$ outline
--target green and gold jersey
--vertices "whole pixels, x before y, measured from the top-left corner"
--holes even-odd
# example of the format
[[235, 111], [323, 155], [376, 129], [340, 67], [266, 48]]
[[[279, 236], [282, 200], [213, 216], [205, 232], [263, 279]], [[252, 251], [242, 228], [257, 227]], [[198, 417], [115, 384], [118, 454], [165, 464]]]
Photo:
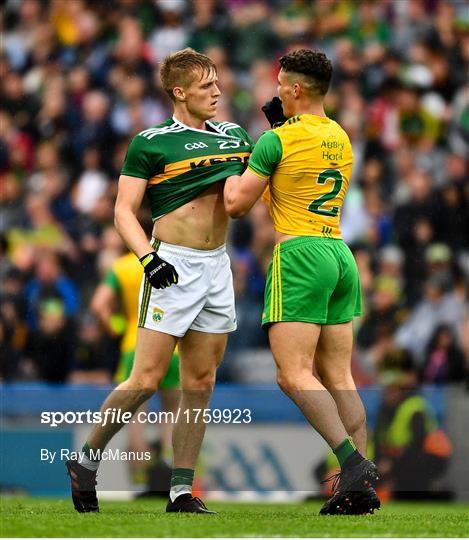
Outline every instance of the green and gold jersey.
[[236, 124], [229, 122], [206, 121], [206, 130], [194, 129], [183, 124], [174, 117], [160, 124], [142, 131], [134, 137], [129, 146], [121, 174], [148, 180], [146, 192], [149, 198], [153, 221], [182, 206], [195, 198], [213, 184], [226, 179], [229, 175], [240, 175], [244, 170], [253, 145], [252, 141], [246, 131]]
[[291, 118], [280, 127], [264, 133], [257, 142], [248, 164], [249, 170], [263, 178], [269, 177], [269, 192], [266, 198], [275, 229], [281, 233], [302, 236], [322, 236], [341, 239], [340, 216], [345, 193], [348, 186], [352, 170], [353, 155], [350, 141], [344, 130], [334, 121], [328, 118], [309, 114], [303, 114]]
[[123, 311], [126, 319], [126, 330], [121, 342], [121, 347], [122, 353], [135, 350], [138, 322], [138, 298], [140, 286], [143, 275], [143, 268], [138, 259], [133, 253], [128, 253], [115, 260], [111, 268], [105, 277], [104, 282], [120, 297]]

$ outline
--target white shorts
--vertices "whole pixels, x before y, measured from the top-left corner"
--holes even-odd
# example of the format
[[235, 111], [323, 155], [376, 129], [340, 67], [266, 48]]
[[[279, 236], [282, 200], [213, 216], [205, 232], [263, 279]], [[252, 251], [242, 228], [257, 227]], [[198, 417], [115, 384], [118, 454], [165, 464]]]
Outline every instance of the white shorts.
[[227, 333], [236, 330], [236, 321], [233, 282], [229, 258], [224, 245], [212, 250], [198, 250], [161, 242], [157, 250], [159, 256], [174, 266], [179, 276], [178, 283], [163, 289], [154, 289], [144, 275], [139, 294], [139, 317], [138, 326], [180, 337], [184, 336], [189, 329], [209, 333]]

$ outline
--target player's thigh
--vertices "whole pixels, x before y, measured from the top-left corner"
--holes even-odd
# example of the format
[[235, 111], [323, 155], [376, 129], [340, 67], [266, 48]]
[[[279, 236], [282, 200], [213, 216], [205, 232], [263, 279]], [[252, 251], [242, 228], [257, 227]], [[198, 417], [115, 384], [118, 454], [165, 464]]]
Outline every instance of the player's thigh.
[[355, 388], [352, 377], [351, 370], [351, 362], [353, 342], [353, 335], [352, 322], [349, 322], [340, 324], [323, 326], [318, 340], [314, 359], [315, 367], [322, 381], [326, 388], [341, 389], [350, 389]]
[[277, 322], [269, 326], [268, 331], [270, 345], [273, 356], [278, 369], [286, 376], [304, 371], [313, 374], [313, 364], [316, 347], [321, 331], [321, 326], [317, 324], [300, 322]]
[[263, 326], [276, 322], [298, 322], [318, 324], [327, 323], [329, 299], [338, 282], [340, 270], [333, 247], [335, 240], [310, 237], [299, 237], [276, 245], [267, 278], [262, 319]]
[[137, 339], [133, 367], [128, 382], [129, 390], [133, 387], [137, 388], [146, 387], [156, 389], [166, 373], [173, 354], [178, 338], [172, 335], [144, 328], [138, 328], [137, 335]]
[[179, 389], [180, 384], [179, 361], [179, 355], [178, 351], [177, 346], [172, 355], [168, 368], [164, 377], [160, 384], [159, 389], [162, 390], [170, 390]]
[[212, 256], [210, 262], [216, 269], [211, 273], [210, 285], [206, 291], [204, 296], [205, 300], [203, 307], [198, 314], [190, 326], [190, 330], [215, 334], [223, 334], [233, 332], [236, 328], [236, 322], [235, 299], [230, 260], [223, 248], [216, 250], [217, 254]]
[[180, 359], [180, 369], [181, 385], [183, 389], [190, 389], [209, 388], [215, 383], [216, 370], [223, 358], [227, 342], [228, 334], [224, 333], [209, 333], [189, 330], [184, 337], [180, 339], [178, 347]]
[[339, 324], [351, 321], [356, 316], [361, 315], [362, 309], [362, 297], [360, 279], [358, 269], [354, 258], [349, 248], [345, 243], [339, 241], [334, 245], [334, 249], [340, 268], [340, 276], [336, 285], [330, 297], [328, 305], [328, 312], [326, 324], [331, 325]]

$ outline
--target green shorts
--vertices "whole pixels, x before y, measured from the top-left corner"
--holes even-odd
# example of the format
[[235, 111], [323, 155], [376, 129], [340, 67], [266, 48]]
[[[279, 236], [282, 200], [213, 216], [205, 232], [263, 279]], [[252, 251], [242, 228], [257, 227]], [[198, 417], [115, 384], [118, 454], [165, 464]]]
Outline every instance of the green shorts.
[[[167, 372], [159, 387], [161, 389], [169, 389], [178, 388], [180, 383], [179, 366], [179, 356], [177, 352], [174, 352], [171, 359]], [[129, 351], [121, 354], [118, 367], [115, 378], [116, 382], [121, 382], [127, 380], [130, 375], [134, 361], [134, 357], [135, 351]]]
[[308, 322], [319, 324], [338, 324], [351, 321], [354, 316], [361, 315], [362, 307], [360, 279], [354, 258], [349, 248], [342, 240], [318, 237], [299, 237], [276, 244], [274, 249], [273, 258], [268, 271], [262, 319], [262, 326], [275, 322], [286, 321]]

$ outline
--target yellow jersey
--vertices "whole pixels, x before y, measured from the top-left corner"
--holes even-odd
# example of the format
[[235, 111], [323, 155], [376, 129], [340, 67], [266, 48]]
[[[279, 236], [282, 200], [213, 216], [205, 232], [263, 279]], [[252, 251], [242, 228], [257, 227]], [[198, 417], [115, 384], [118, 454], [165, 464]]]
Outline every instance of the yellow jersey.
[[138, 323], [138, 299], [139, 291], [143, 275], [143, 268], [138, 259], [133, 253], [129, 253], [115, 260], [104, 281], [107, 285], [111, 287], [121, 300], [122, 309], [126, 319], [126, 329], [121, 342], [121, 351], [125, 352], [134, 351], [136, 344], [137, 331]]
[[351, 177], [353, 158], [351, 143], [346, 133], [339, 124], [329, 118], [308, 114], [303, 114], [291, 118], [278, 128], [265, 132], [258, 140], [249, 160], [248, 169], [261, 178], [269, 178], [269, 195], [264, 198], [268, 204], [274, 227], [279, 233], [301, 236], [320, 236], [341, 239], [340, 216], [345, 194]]

